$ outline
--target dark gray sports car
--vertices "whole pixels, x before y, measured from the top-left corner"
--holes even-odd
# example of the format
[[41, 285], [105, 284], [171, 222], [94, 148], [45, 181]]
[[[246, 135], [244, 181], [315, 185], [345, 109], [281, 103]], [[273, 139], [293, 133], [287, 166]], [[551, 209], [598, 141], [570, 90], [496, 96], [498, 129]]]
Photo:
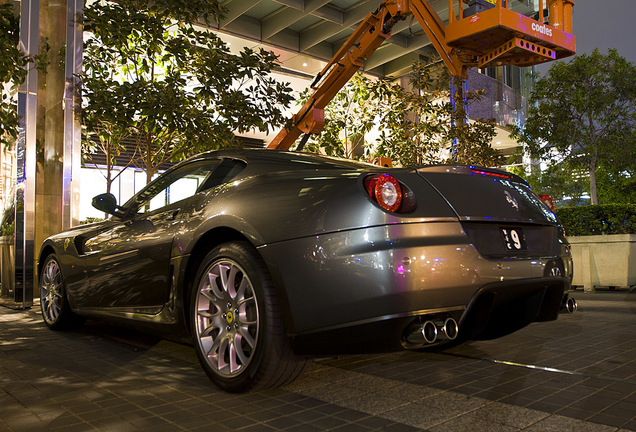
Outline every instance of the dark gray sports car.
[[109, 193], [94, 197], [93, 206], [112, 215], [104, 222], [81, 226], [48, 238], [41, 248], [38, 267], [42, 315], [49, 328], [60, 329], [78, 323], [84, 317], [120, 320], [171, 338], [192, 340], [205, 371], [218, 386], [231, 392], [287, 384], [301, 373], [308, 357], [431, 347], [473, 339], [503, 336], [534, 321], [554, 320], [565, 305], [572, 309], [576, 304], [567, 296], [572, 276], [571, 254], [553, 212], [533, 193], [523, 179], [503, 171], [469, 166], [431, 166], [414, 169], [393, 169], [306, 154], [268, 150], [243, 150], [206, 153], [172, 167], [121, 207]]

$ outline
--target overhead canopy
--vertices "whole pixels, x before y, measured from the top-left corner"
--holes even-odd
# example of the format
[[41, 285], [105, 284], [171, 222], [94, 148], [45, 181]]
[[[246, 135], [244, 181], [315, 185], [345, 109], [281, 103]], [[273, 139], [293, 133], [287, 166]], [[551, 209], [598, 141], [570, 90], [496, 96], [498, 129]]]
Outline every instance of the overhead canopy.
[[[227, 0], [223, 4], [228, 10], [225, 20], [221, 22], [218, 29], [223, 32], [253, 41], [280, 48], [288, 52], [303, 54], [319, 60], [329, 61], [364, 18], [378, 7], [380, 0]], [[381, 76], [400, 76], [407, 72], [420, 55], [435, 57], [435, 50], [416, 19], [407, 19], [396, 24], [393, 28], [392, 35], [365, 63], [364, 71]], [[511, 8], [520, 13], [529, 15], [535, 13], [532, 0], [513, 1]], [[448, 0], [430, 0], [431, 4], [442, 20], [448, 21]], [[307, 75], [314, 75], [318, 70], [308, 68]]]

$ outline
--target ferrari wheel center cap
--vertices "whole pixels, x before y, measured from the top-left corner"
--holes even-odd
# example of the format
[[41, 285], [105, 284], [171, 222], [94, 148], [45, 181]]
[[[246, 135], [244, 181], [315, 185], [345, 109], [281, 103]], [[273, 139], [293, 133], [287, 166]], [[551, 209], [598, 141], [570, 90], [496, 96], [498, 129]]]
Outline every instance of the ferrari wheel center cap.
[[226, 315], [226, 320], [230, 325], [233, 321], [233, 315], [231, 311], [228, 311]]

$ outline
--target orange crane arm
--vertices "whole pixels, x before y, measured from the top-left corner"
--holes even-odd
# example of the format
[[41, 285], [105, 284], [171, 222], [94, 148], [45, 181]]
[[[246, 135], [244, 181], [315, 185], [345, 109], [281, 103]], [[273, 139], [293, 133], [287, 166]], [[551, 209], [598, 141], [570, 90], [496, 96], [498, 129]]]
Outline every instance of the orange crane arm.
[[539, 22], [533, 19], [508, 9], [508, 0], [486, 0], [493, 4], [491, 8], [469, 17], [463, 17], [464, 0], [458, 0], [459, 18], [454, 11], [454, 0], [449, 0], [449, 21], [446, 26], [427, 0], [384, 0], [377, 10], [367, 16], [311, 84], [314, 92], [293, 118], [291, 127], [280, 131], [267, 148], [288, 150], [301, 134], [320, 133], [324, 125], [324, 108], [359, 69], [384, 40], [390, 37], [393, 25], [413, 14], [452, 74], [465, 80], [468, 68], [476, 66], [483, 67], [510, 64], [526, 66], [574, 54], [574, 38], [571, 34], [573, 0], [545, 0], [550, 11], [550, 24], [543, 24], [543, 12], [544, 0], [539, 0]]
[[315, 91], [292, 119], [293, 126], [290, 130], [282, 129], [267, 147], [288, 150], [301, 133], [319, 133], [324, 125], [324, 108], [350, 79], [363, 64], [366, 59], [390, 36], [391, 29], [396, 22], [407, 17], [401, 13], [403, 5], [408, 4], [408, 0], [400, 2], [383, 3], [376, 12], [368, 14], [367, 16], [325, 67], [318, 75], [312, 86]]

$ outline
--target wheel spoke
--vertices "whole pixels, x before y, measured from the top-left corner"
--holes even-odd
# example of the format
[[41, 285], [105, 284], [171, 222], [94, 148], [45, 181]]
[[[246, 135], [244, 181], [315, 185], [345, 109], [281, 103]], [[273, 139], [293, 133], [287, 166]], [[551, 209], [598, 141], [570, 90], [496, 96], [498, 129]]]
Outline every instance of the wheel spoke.
[[227, 292], [228, 282], [228, 272], [229, 268], [227, 266], [223, 265], [219, 265], [218, 268], [220, 278], [220, 282], [221, 284], [220, 288], [223, 293]]
[[219, 299], [218, 298], [212, 289], [205, 289], [201, 291], [201, 295], [207, 299], [210, 303], [213, 303], [217, 301]]
[[56, 306], [55, 301], [51, 301], [49, 304], [49, 315], [51, 319], [51, 321], [55, 321], [57, 318], [59, 314], [59, 309], [57, 305]]
[[[223, 289], [218, 286], [219, 279], [219, 275], [211, 272], [208, 275], [209, 287], [209, 291], [211, 291], [218, 299], [222, 299], [224, 297], [223, 290]], [[217, 300], [210, 296], [210, 301], [215, 301]]]
[[216, 338], [212, 338], [212, 343], [208, 352], [208, 356], [209, 355], [216, 357], [220, 356], [221, 344], [223, 342], [224, 338], [220, 335], [219, 334]]
[[248, 328], [246, 327], [240, 327], [239, 333], [242, 339], [244, 339], [247, 344], [253, 349], [254, 348], [256, 343], [255, 341], [249, 332]]
[[218, 328], [219, 327], [214, 324], [210, 324], [201, 332], [200, 336], [201, 338], [212, 337], [214, 330]]
[[243, 340], [243, 336], [239, 333], [235, 334], [234, 343], [237, 357], [241, 364], [246, 364], [250, 361], [249, 360], [250, 353], [246, 353], [243, 348], [242, 342]]
[[47, 267], [46, 270], [47, 282], [50, 283], [54, 278], [54, 268], [56, 267], [53, 261], [51, 261]]
[[229, 354], [229, 365], [230, 373], [234, 373], [240, 369], [245, 362], [240, 362], [242, 363], [237, 362], [237, 358], [238, 354], [236, 343], [236, 337], [229, 345], [228, 356]]
[[240, 323], [245, 326], [248, 326], [257, 324], [256, 317], [251, 317], [250, 311], [253, 306], [254, 308], [253, 302], [247, 301], [247, 300], [239, 305], [239, 316], [238, 318]]
[[199, 317], [202, 318], [210, 320], [214, 320], [218, 315], [218, 313], [214, 313], [209, 311], [210, 310], [199, 310], [198, 313]]
[[236, 266], [232, 266], [229, 271], [226, 289], [228, 294], [230, 298], [235, 299], [237, 294], [235, 283], [238, 270]]
[[241, 281], [240, 285], [236, 293], [235, 298], [239, 305], [243, 302], [245, 301], [245, 297], [247, 286], [248, 288], [249, 283], [248, 279], [244, 277]]
[[252, 326], [257, 324], [257, 322], [256, 320], [240, 319], [240, 321], [241, 325], [246, 326]]
[[217, 367], [220, 372], [224, 371], [227, 368], [228, 364], [225, 359], [229, 348], [229, 342], [227, 338], [223, 338], [218, 348], [217, 355]]

